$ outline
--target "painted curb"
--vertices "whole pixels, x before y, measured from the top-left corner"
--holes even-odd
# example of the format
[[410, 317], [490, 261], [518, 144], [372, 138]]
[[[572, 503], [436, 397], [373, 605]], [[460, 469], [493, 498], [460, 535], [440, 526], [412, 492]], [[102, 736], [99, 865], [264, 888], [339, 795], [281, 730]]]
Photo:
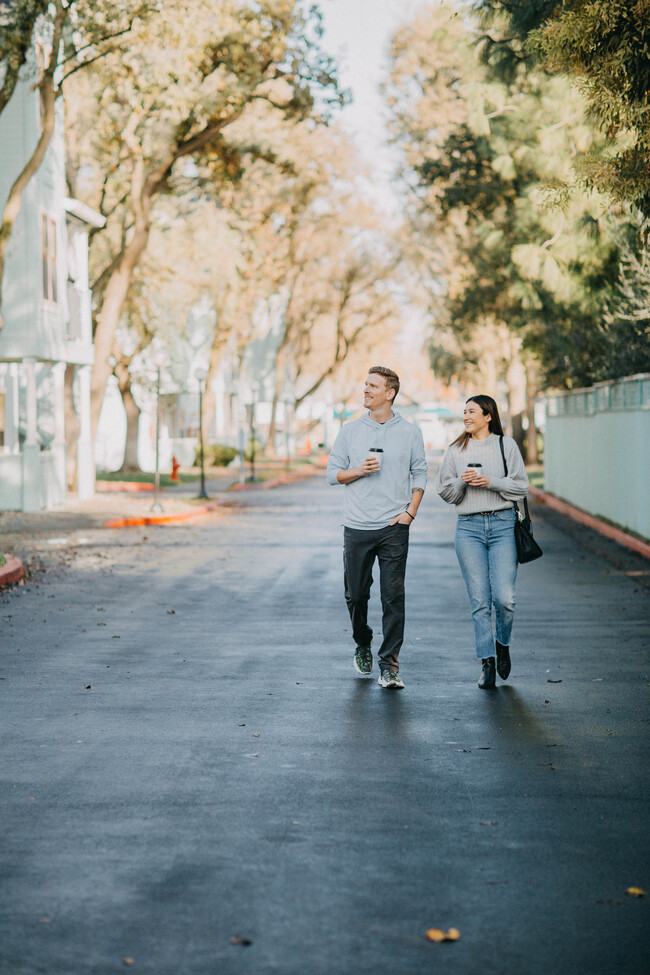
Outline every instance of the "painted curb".
[[113, 518], [103, 523], [102, 527], [107, 528], [116, 528], [165, 524], [180, 522], [199, 517], [214, 512], [219, 506], [218, 502], [214, 502], [207, 505], [195, 508], [189, 511], [172, 514], [157, 514], [118, 518]]
[[154, 492], [155, 488], [153, 484], [146, 482], [129, 482], [107, 481], [97, 480], [95, 483], [95, 489], [97, 493], [145, 493]]
[[551, 494], [535, 487], [530, 487], [530, 493], [537, 501], [610, 538], [623, 546], [633, 550], [646, 558], [650, 559], [650, 544], [594, 516], [589, 514]]
[[5, 555], [6, 563], [0, 569], [0, 588], [17, 582], [24, 577], [24, 569], [22, 561], [18, 558], [12, 555]]

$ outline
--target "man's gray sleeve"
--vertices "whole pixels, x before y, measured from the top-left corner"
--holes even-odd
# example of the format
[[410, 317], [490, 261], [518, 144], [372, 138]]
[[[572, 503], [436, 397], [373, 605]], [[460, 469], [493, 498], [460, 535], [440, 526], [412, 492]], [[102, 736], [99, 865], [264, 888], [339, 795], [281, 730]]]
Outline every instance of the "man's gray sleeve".
[[416, 434], [414, 437], [411, 452], [411, 462], [412, 490], [418, 488], [424, 492], [426, 487], [427, 475], [427, 465], [423, 437], [421, 430], [416, 427]]
[[337, 478], [337, 474], [339, 470], [347, 470], [350, 465], [346, 432], [344, 428], [339, 431], [328, 460], [326, 475], [328, 483], [332, 485], [336, 485], [340, 483]]

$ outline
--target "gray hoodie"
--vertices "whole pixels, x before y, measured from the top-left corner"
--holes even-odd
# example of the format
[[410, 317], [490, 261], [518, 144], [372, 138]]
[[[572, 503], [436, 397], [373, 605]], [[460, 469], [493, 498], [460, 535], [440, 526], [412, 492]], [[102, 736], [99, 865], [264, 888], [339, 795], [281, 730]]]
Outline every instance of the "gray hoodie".
[[361, 466], [366, 458], [370, 447], [383, 447], [382, 466], [378, 473], [365, 476], [345, 485], [345, 508], [343, 524], [348, 528], [367, 530], [380, 529], [387, 526], [408, 507], [413, 488], [426, 489], [427, 465], [422, 434], [419, 428], [396, 413], [384, 424], [376, 423], [367, 412], [361, 418], [346, 423], [338, 434], [329, 458], [327, 469], [327, 481], [334, 486], [338, 484], [337, 471]]

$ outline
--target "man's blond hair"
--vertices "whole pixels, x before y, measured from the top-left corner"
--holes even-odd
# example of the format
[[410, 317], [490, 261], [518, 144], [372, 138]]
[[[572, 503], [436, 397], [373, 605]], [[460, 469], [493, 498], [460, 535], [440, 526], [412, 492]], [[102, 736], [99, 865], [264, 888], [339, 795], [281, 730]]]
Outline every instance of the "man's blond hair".
[[393, 398], [393, 403], [400, 389], [400, 381], [398, 376], [394, 371], [387, 367], [381, 366], [372, 366], [367, 373], [371, 374], [377, 374], [385, 378], [387, 388], [395, 390], [395, 394]]

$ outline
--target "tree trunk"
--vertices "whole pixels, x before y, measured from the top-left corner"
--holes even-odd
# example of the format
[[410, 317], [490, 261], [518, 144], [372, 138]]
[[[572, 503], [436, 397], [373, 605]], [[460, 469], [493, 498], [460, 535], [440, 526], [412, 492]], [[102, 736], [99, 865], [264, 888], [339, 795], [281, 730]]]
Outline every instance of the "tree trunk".
[[512, 337], [510, 344], [510, 360], [508, 364], [506, 376], [508, 392], [509, 411], [513, 438], [517, 443], [521, 452], [525, 454], [524, 437], [525, 439], [524, 418], [526, 414], [526, 396], [527, 380], [525, 367], [521, 357], [521, 341], [519, 337]]
[[216, 400], [213, 387], [213, 381], [217, 371], [221, 356], [221, 350], [223, 343], [223, 339], [217, 334], [210, 352], [209, 366], [203, 396], [202, 434], [204, 446], [208, 444], [210, 439], [212, 424], [216, 410]]
[[68, 363], [66, 367], [64, 384], [65, 400], [65, 426], [66, 448], [66, 478], [68, 490], [77, 491], [77, 443], [80, 431], [79, 419], [75, 409], [73, 392], [76, 373], [76, 365]]
[[141, 411], [133, 396], [131, 388], [131, 378], [127, 359], [117, 361], [114, 372], [117, 379], [126, 415], [127, 423], [125, 450], [123, 462], [119, 470], [120, 473], [133, 472], [139, 472], [141, 469], [138, 462], [138, 442], [139, 422]]
[[275, 458], [277, 454], [275, 443], [277, 432], [277, 410], [284, 380], [284, 370], [286, 359], [286, 350], [288, 346], [288, 332], [286, 329], [276, 356], [275, 367], [274, 387], [270, 421], [266, 449], [266, 453], [271, 457]]
[[499, 370], [497, 366], [497, 349], [501, 354], [502, 344], [502, 338], [497, 327], [493, 323], [489, 323], [482, 330], [478, 337], [477, 351], [478, 355], [477, 370], [479, 383], [483, 385], [484, 389], [491, 391], [495, 390], [499, 377]]
[[526, 362], [526, 370], [527, 384], [526, 389], [528, 424], [528, 428], [526, 440], [526, 447], [525, 460], [527, 464], [539, 464], [538, 433], [535, 420], [535, 402], [538, 390], [537, 387], [536, 371], [532, 363]]
[[287, 350], [290, 344], [291, 332], [291, 310], [294, 297], [296, 282], [300, 273], [300, 266], [295, 269], [291, 279], [285, 286], [284, 295], [286, 299], [282, 313], [283, 329], [282, 337], [276, 352], [274, 367], [275, 371], [273, 396], [267, 442], [265, 451], [272, 457], [276, 456], [275, 442], [277, 434], [277, 409], [284, 379], [284, 369], [287, 359]]
[[109, 360], [113, 350], [115, 334], [134, 270], [147, 246], [149, 234], [149, 221], [137, 228], [132, 239], [126, 247], [106, 286], [101, 311], [98, 316], [94, 340], [95, 358], [91, 382], [91, 428], [93, 440], [95, 438], [107, 381], [112, 372]]

